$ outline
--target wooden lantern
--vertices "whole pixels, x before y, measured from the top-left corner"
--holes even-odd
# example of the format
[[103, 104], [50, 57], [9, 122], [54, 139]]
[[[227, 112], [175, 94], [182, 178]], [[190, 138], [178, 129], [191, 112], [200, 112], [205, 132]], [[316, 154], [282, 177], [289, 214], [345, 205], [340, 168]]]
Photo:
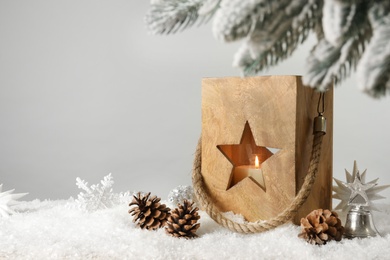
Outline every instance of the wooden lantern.
[[[267, 220], [279, 214], [289, 205], [302, 186], [303, 180], [307, 173], [312, 145], [313, 119], [318, 115], [317, 107], [320, 94], [309, 88], [303, 86], [299, 76], [265, 76], [261, 77], [237, 78], [212, 78], [202, 79], [202, 174], [208, 194], [216, 206], [223, 212], [232, 211], [237, 214], [241, 214], [249, 221]], [[332, 183], [332, 147], [333, 91], [329, 90], [326, 94], [324, 115], [327, 119], [327, 132], [324, 136], [319, 167], [319, 172], [308, 199], [300, 209], [294, 221], [296, 223], [314, 209], [323, 208], [331, 209]]]

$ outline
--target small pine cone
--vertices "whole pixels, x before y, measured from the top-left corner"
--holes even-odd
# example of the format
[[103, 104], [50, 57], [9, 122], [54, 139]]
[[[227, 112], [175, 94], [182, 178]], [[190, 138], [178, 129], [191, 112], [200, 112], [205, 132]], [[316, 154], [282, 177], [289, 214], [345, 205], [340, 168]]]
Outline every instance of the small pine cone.
[[194, 202], [189, 202], [188, 200], [184, 200], [183, 205], [179, 204], [177, 209], [172, 210], [171, 214], [168, 218], [168, 221], [165, 229], [168, 234], [175, 237], [193, 238], [198, 236], [195, 233], [201, 224], [195, 223], [201, 218], [198, 214], [198, 207], [193, 208]]
[[322, 245], [329, 241], [333, 240], [340, 241], [344, 232], [344, 228], [341, 224], [341, 222], [336, 212], [331, 211], [326, 209], [325, 210], [319, 209], [313, 211], [306, 216], [306, 218], [302, 218], [301, 221], [302, 232], [298, 236], [304, 239], [311, 244]]
[[154, 196], [150, 197], [150, 192], [143, 196], [138, 191], [137, 196], [133, 195], [133, 199], [129, 206], [134, 206], [129, 210], [129, 214], [133, 215], [133, 222], [137, 222], [137, 226], [138, 226], [142, 229], [146, 228], [148, 230], [155, 230], [164, 226], [165, 226], [167, 219], [170, 214], [170, 209], [164, 204], [160, 204], [161, 198]]

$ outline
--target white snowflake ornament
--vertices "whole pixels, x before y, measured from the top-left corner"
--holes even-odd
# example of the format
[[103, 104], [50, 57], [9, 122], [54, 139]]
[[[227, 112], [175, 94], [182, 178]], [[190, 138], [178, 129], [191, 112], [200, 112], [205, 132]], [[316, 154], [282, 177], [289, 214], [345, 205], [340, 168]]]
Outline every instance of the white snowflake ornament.
[[95, 184], [88, 187], [88, 183], [80, 178], [76, 178], [76, 185], [81, 189], [85, 191], [80, 193], [75, 201], [79, 208], [85, 211], [91, 212], [100, 209], [104, 209], [109, 208], [116, 204], [118, 200], [118, 196], [113, 193], [112, 187], [114, 183], [111, 173], [104, 177], [104, 178], [101, 182], [101, 187], [100, 184]]
[[17, 193], [13, 194], [11, 193], [15, 190], [10, 190], [3, 192], [2, 193], [2, 188], [3, 184], [0, 184], [0, 215], [3, 217], [7, 217], [10, 215], [15, 213], [15, 212], [12, 208], [12, 206], [18, 203], [16, 200], [28, 194], [29, 193]]

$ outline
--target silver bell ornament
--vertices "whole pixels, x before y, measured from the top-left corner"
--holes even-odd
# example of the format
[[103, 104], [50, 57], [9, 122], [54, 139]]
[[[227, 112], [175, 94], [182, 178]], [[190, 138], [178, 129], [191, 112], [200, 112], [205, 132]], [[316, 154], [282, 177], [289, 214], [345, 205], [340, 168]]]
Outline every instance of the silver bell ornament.
[[355, 161], [354, 168], [353, 181], [345, 183], [341, 182], [342, 185], [350, 191], [349, 199], [347, 205], [351, 208], [348, 212], [345, 225], [344, 224], [345, 230], [344, 236], [348, 238], [362, 238], [380, 236], [380, 235], [375, 226], [372, 215], [369, 209], [370, 203], [367, 193], [368, 190], [373, 189], [377, 185], [376, 180], [368, 183], [364, 183], [358, 170]]
[[344, 233], [345, 237], [350, 238], [362, 238], [380, 236], [380, 235], [375, 226], [371, 212], [369, 210], [365, 210], [364, 208], [359, 206], [355, 206], [348, 212], [345, 225], [345, 229]]
[[352, 174], [345, 169], [346, 178], [346, 182], [333, 178], [338, 186], [333, 186], [334, 195], [333, 196], [334, 199], [339, 199], [340, 203], [336, 206], [335, 210], [341, 210], [341, 214], [345, 212], [347, 215], [345, 225], [345, 237], [349, 238], [353, 238], [357, 237], [362, 238], [380, 236], [380, 235], [375, 226], [371, 212], [371, 210], [378, 210], [374, 203], [372, 201], [386, 198], [378, 194], [381, 191], [390, 187], [390, 185], [386, 185], [378, 186], [377, 183], [378, 179], [366, 182], [366, 169], [361, 175], [358, 170], [356, 160], [354, 163]]

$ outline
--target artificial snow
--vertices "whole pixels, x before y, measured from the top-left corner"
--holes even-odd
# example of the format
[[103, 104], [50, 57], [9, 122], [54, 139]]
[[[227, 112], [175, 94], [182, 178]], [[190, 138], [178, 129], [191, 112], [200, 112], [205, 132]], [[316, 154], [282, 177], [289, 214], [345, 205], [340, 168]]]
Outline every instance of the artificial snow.
[[301, 227], [290, 224], [286, 224], [271, 231], [257, 234], [241, 234], [230, 231], [218, 225], [204, 212], [200, 210], [200, 221], [201, 225], [197, 233], [199, 237], [191, 240], [181, 239], [168, 236], [163, 229], [156, 231], [148, 231], [137, 228], [128, 212], [128, 202], [108, 209], [104, 209], [93, 212], [86, 212], [74, 207], [68, 207], [75, 200], [49, 201], [34, 200], [29, 202], [22, 202], [13, 208], [17, 213], [7, 218], [0, 218], [0, 259], [153, 259], [300, 259], [390, 259], [390, 206], [382, 206], [382, 212], [373, 212], [377, 228], [382, 233], [383, 237], [349, 240], [345, 239], [340, 242], [333, 241], [323, 246], [314, 246], [297, 237]]

